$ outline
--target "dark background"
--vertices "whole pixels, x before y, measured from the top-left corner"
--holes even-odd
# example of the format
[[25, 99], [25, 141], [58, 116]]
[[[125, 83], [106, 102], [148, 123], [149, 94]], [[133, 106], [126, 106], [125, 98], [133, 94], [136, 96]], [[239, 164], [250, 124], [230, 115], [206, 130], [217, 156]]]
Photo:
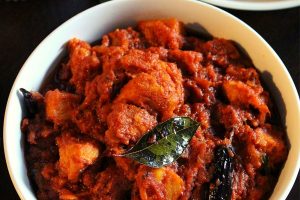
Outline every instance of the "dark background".
[[[6, 0], [0, 0], [0, 122], [1, 125], [0, 130], [2, 130], [5, 107], [9, 92], [16, 76], [26, 59], [39, 43], [52, 31], [68, 19], [80, 12], [103, 1], [95, 0], [31, 0], [16, 2]], [[296, 85], [298, 92], [300, 91], [300, 7], [296, 8], [274, 11], [262, 11], [258, 12], [250, 11], [242, 11], [226, 9], [229, 12], [244, 21], [257, 31], [272, 47], [282, 59], [291, 75]], [[0, 199], [19, 199], [11, 182], [7, 169], [4, 156], [2, 136], [0, 138], [0, 195]], [[298, 177], [290, 194], [287, 199], [290, 200], [300, 200], [300, 177], [298, 173]], [[16, 122], [16, 127], [19, 123], [20, 122]]]

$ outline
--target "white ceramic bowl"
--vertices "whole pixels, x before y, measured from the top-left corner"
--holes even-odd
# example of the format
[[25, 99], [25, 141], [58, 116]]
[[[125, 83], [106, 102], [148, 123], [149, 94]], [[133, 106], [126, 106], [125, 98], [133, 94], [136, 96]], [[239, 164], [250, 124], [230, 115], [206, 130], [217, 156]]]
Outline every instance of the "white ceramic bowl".
[[261, 10], [259, 11], [266, 10], [274, 10], [285, 9], [300, 6], [300, 1], [298, 0], [201, 0], [201, 1], [209, 3], [215, 5], [227, 8], [243, 10]]
[[300, 107], [297, 92], [289, 73], [280, 59], [268, 44], [252, 29], [240, 20], [225, 12], [219, 9], [204, 3], [184, 0], [180, 1], [160, 0], [153, 0], [149, 1], [139, 0], [115, 0], [91, 8], [79, 14], [66, 22], [54, 31], [37, 47], [24, 64], [17, 77], [11, 90], [6, 109], [4, 121], [4, 145], [6, 161], [12, 181], [21, 199], [31, 200], [35, 198], [32, 188], [30, 186], [26, 170], [23, 151], [23, 138], [20, 129], [20, 124], [22, 117], [22, 109], [18, 93], [18, 89], [22, 87], [28, 90], [38, 90], [42, 82], [56, 64], [65, 49], [65, 45], [68, 40], [73, 37], [77, 37], [90, 42], [97, 40], [104, 34], [117, 28], [133, 25], [139, 20], [144, 19], [176, 17], [185, 23], [193, 24], [195, 23], [200, 24], [209, 32], [215, 36], [233, 40], [239, 43], [248, 53], [252, 59], [256, 67], [262, 72], [267, 72], [273, 76], [266, 76], [267, 85], [271, 88], [270, 92], [275, 94], [275, 99], [286, 122], [287, 132], [291, 144], [291, 148], [287, 160], [271, 198], [277, 200], [282, 200], [286, 198], [296, 178], [300, 162]]

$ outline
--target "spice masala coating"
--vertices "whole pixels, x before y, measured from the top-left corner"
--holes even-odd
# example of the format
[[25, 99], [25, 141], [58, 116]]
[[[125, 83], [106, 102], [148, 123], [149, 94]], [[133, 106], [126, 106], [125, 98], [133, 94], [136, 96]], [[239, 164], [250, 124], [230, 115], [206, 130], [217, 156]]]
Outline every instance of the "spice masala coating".
[[[215, 163], [219, 155], [229, 155], [228, 160], [232, 161], [230, 181], [231, 185], [229, 193], [231, 199], [267, 199], [274, 188], [288, 153], [288, 145], [285, 131], [278, 119], [278, 114], [269, 94], [262, 85], [259, 74], [248, 57], [241, 51], [233, 41], [220, 38], [202, 38], [190, 33], [183, 23], [175, 19], [141, 21], [134, 27], [118, 29], [105, 35], [94, 46], [74, 37], [67, 43], [68, 55], [39, 92], [31, 92], [30, 97], [36, 108], [36, 112], [33, 116], [23, 118], [21, 125], [22, 132], [26, 135], [25, 155], [29, 178], [39, 200], [49, 199], [76, 200], [82, 199], [117, 200], [122, 199], [145, 200], [171, 200], [206, 199], [207, 190], [221, 185], [219, 178], [214, 182], [216, 167]], [[113, 156], [123, 153], [136, 144], [139, 139], [158, 124], [176, 116], [188, 116], [201, 124], [181, 157], [171, 164], [160, 168], [152, 168], [125, 157]], [[228, 152], [221, 149], [215, 153], [220, 146], [230, 147]]]

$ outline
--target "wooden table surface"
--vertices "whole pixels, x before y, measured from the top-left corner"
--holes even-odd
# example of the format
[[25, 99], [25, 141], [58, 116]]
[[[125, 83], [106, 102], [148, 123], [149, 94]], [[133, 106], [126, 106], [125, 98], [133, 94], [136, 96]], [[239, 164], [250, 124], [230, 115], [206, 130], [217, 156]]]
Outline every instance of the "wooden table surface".
[[[105, 1], [93, 0], [25, 0], [17, 2], [10, 0], [0, 0], [0, 97], [0, 115], [1, 125], [0, 129], [2, 130], [4, 113], [6, 103], [10, 89], [16, 76], [26, 59], [35, 48], [47, 35], [64, 22], [81, 11]], [[259, 12], [249, 11], [242, 11], [226, 9], [229, 12], [244, 21], [257, 31], [272, 47], [282, 59], [289, 71], [296, 85], [298, 92], [300, 91], [300, 7], [296, 8], [273, 11], [263, 11]], [[0, 141], [0, 178], [0, 199], [8, 199], [12, 200], [19, 199], [17, 194], [11, 182], [6, 166], [3, 149], [3, 142], [1, 136]], [[298, 173], [298, 177], [291, 192], [287, 199], [290, 200], [300, 200], [300, 177]], [[16, 126], [19, 126], [19, 122], [16, 122]]]

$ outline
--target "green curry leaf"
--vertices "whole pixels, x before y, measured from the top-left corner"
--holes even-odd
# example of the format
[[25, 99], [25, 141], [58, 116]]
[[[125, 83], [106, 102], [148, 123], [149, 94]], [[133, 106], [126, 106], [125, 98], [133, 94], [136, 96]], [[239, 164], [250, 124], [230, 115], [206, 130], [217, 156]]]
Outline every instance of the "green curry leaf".
[[152, 167], [159, 167], [167, 165], [171, 163], [180, 157], [180, 156], [188, 145], [190, 140], [193, 136], [198, 128], [200, 124], [188, 117], [174, 117], [158, 125], [153, 129], [145, 134], [136, 144], [136, 145], [120, 156], [128, 157], [137, 161], [145, 165]]

